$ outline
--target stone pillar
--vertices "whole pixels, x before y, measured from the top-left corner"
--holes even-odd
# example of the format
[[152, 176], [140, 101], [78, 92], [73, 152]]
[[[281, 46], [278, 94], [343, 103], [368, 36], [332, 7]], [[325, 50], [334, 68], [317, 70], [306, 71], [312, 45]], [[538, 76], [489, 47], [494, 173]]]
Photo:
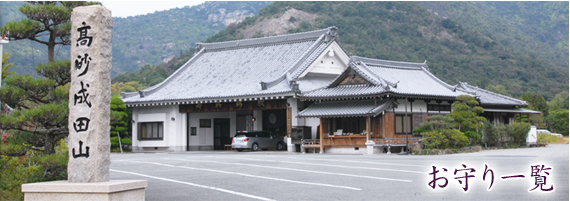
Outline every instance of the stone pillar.
[[71, 79], [69, 99], [69, 138], [68, 145], [69, 149], [68, 182], [100, 182], [109, 181], [110, 149], [110, 93], [111, 84], [110, 75], [112, 63], [112, 29], [113, 23], [110, 11], [101, 6], [76, 7], [71, 16], [72, 25], [71, 32]]
[[93, 6], [76, 7], [71, 14], [71, 80], [69, 98], [69, 136], [68, 145], [69, 149], [68, 180], [26, 184], [21, 185], [24, 193], [24, 200], [144, 200], [147, 180], [121, 180], [109, 181], [110, 149], [110, 105], [111, 91], [110, 76], [112, 57], [112, 28], [113, 24], [111, 12], [104, 7], [97, 5]]

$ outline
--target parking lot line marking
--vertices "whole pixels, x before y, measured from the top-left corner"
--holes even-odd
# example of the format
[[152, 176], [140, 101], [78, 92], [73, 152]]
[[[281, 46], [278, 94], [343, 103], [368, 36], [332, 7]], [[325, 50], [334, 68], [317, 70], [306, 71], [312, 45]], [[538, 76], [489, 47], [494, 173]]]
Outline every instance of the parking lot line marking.
[[184, 166], [180, 166], [167, 164], [153, 162], [133, 161], [122, 161], [125, 162], [142, 163], [147, 164], [151, 164], [155, 165], [171, 167], [188, 169], [197, 170], [207, 171], [219, 173], [238, 175], [242, 176], [258, 178], [271, 180], [287, 182], [300, 184], [313, 185], [329, 187], [341, 188], [345, 189], [354, 190], [361, 190], [363, 189], [351, 187], [335, 185], [319, 183], [307, 182], [297, 181], [285, 179], [268, 177], [235, 172], [231, 172], [219, 170], [200, 168]]
[[373, 170], [388, 171], [403, 172], [412, 173], [425, 174], [425, 172], [414, 171], [404, 170], [387, 169], [381, 168], [360, 167], [346, 166], [339, 165], [321, 164], [309, 163], [301, 162], [287, 161], [267, 160], [260, 159], [240, 158], [236, 158], [238, 159], [247, 160], [258, 161], [275, 162], [290, 163], [294, 164], [311, 165], [321, 166], [334, 167], [342, 168], [355, 169], [364, 169]]
[[[259, 165], [236, 163], [225, 162], [213, 161], [197, 160], [181, 159], [171, 159], [174, 160], [190, 161], [197, 162], [202, 162], [217, 163], [221, 164], [238, 165], [266, 168], [277, 169], [294, 171], [305, 172], [321, 174], [335, 175], [342, 176], [353, 177], [364, 178], [380, 180], [394, 181], [405, 182], [414, 182], [411, 180], [396, 179], [390, 178], [377, 177], [369, 176], [358, 175], [339, 173], [328, 172], [316, 171], [299, 169], [291, 168], [278, 167]], [[167, 159], [169, 158], [164, 158]]]
[[220, 188], [196, 184], [188, 182], [180, 181], [166, 178], [158, 177], [153, 176], [144, 174], [137, 173], [118, 170], [110, 169], [110, 171], [127, 174], [130, 174], [149, 178], [166, 181], [183, 184], [197, 187], [209, 189], [223, 192], [227, 193], [241, 196], [255, 199], [262, 200], [272, 201], [273, 199], [252, 195], [247, 194], [229, 190], [224, 189]]
[[323, 159], [305, 158], [297, 157], [287, 157], [293, 159], [313, 160], [328, 161], [345, 162], [364, 163], [370, 164], [387, 165], [401, 166], [420, 167], [425, 168], [425, 166], [417, 165], [400, 164], [394, 163], [373, 162], [364, 161], [346, 160]]

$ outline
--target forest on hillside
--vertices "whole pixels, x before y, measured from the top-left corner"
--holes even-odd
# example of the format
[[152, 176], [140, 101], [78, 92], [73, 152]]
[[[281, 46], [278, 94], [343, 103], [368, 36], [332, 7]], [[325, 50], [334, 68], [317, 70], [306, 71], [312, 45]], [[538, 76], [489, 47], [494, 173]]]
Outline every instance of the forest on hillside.
[[[564, 65], [559, 61], [553, 62], [533, 52], [537, 48], [524, 49], [514, 45], [504, 45], [509, 40], [517, 40], [517, 34], [510, 39], [505, 35], [487, 35], [485, 29], [457, 21], [450, 17], [442, 17], [425, 7], [414, 2], [275, 2], [261, 10], [258, 17], [251, 17], [208, 38], [205, 42], [215, 42], [242, 39], [244, 30], [264, 20], [274, 18], [291, 8], [319, 15], [314, 23], [302, 22], [299, 27], [289, 30], [289, 33], [308, 31], [334, 26], [338, 27], [341, 45], [351, 54], [366, 57], [399, 61], [422, 62], [426, 61], [433, 73], [440, 78], [450, 84], [455, 84], [461, 80], [477, 86], [490, 89], [503, 88], [502, 93], [514, 97], [520, 97], [526, 92], [539, 94], [548, 99], [552, 99], [556, 94], [568, 90], [568, 59]], [[190, 49], [168, 63], [143, 67], [140, 71], [119, 75], [112, 81], [117, 82], [139, 81], [149, 87], [160, 82], [192, 56], [194, 50]], [[487, 23], [487, 29], [506, 29], [510, 27], [500, 23]], [[510, 30], [533, 41], [531, 37], [516, 30]], [[567, 39], [552, 43], [563, 43], [569, 41]], [[568, 34], [568, 26], [563, 33]], [[462, 10], [460, 6], [457, 10]]]

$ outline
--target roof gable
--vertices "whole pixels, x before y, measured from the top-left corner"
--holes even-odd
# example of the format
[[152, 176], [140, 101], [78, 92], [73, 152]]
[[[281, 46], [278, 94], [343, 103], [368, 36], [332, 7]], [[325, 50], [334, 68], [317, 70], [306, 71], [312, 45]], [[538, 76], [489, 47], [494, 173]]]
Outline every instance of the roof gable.
[[308, 74], [321, 74], [338, 75], [342, 73], [347, 67], [349, 62], [349, 56], [345, 52], [338, 44], [336, 41], [333, 41], [313, 62], [303, 71], [299, 77], [300, 78], [304, 77]]
[[327, 88], [332, 88], [341, 85], [345, 85], [366, 84], [370, 86], [374, 86], [387, 87], [391, 84], [394, 86], [392, 83], [388, 83], [376, 74], [370, 70], [367, 65], [359, 61], [354, 61], [352, 58], [348, 66]]

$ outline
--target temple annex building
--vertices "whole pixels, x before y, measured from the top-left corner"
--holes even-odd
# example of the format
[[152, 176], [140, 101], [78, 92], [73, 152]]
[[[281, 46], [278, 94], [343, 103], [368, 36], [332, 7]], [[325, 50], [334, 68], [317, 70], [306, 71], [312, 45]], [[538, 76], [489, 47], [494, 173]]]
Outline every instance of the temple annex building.
[[411, 132], [432, 114], [445, 114], [451, 112], [451, 105], [459, 95], [469, 95], [476, 98], [485, 111], [483, 115], [493, 123], [513, 123], [517, 114], [528, 114], [537, 112], [518, 108], [528, 104], [524, 101], [501, 95], [461, 82], [454, 85], [447, 84], [432, 74], [427, 64], [374, 59], [348, 55], [337, 40], [337, 27], [331, 27], [323, 30], [261, 38], [214, 43], [198, 43], [195, 55], [163, 82], [138, 92], [122, 94], [125, 104], [133, 109], [133, 150], [165, 150], [180, 151], [203, 150], [222, 150], [227, 148], [237, 131], [265, 130], [284, 138], [288, 151], [294, 151], [301, 139], [312, 140], [323, 147], [325, 153], [364, 153], [367, 140], [401, 142], [421, 138], [419, 134]]

